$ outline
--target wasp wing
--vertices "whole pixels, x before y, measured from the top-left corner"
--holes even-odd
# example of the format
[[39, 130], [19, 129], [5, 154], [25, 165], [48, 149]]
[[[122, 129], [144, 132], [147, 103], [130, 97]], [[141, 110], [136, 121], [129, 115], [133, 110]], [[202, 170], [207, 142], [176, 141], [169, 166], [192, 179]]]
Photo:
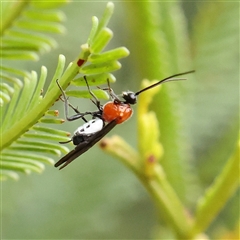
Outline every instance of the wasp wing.
[[71, 151], [58, 161], [54, 166], [57, 167], [61, 165], [63, 165], [58, 169], [60, 170], [65, 167], [75, 159], [81, 155], [89, 149], [99, 141], [109, 132], [116, 126], [117, 123], [114, 119], [113, 121], [106, 125], [102, 130], [91, 136], [85, 141], [79, 144]]

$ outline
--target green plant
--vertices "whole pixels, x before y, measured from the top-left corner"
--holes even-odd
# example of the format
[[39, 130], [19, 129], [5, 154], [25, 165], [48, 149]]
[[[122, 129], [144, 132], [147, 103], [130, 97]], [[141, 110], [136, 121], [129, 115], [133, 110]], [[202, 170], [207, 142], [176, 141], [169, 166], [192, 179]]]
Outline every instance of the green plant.
[[[202, 6], [202, 10], [198, 16], [194, 25], [192, 45], [193, 51], [193, 64], [196, 71], [196, 80], [189, 76], [187, 84], [191, 88], [185, 90], [182, 83], [167, 84], [161, 88], [160, 94], [157, 94], [159, 89], [154, 89], [139, 97], [137, 118], [138, 126], [138, 150], [133, 149], [125, 140], [115, 136], [110, 139], [106, 139], [101, 142], [103, 149], [119, 159], [136, 174], [155, 201], [160, 219], [164, 219], [175, 234], [169, 236], [179, 239], [207, 239], [207, 235], [203, 234], [238, 187], [239, 169], [239, 146], [236, 147], [238, 123], [236, 114], [235, 93], [230, 96], [223, 91], [231, 88], [235, 88], [238, 65], [236, 61], [236, 48], [227, 48], [230, 42], [235, 46], [237, 38], [236, 15], [237, 9], [234, 4], [222, 3], [216, 5], [211, 3]], [[126, 3], [126, 9], [135, 16], [128, 23], [135, 40], [131, 48], [141, 75], [146, 76], [150, 79], [159, 79], [170, 74], [190, 69], [189, 40], [186, 33], [186, 26], [181, 9], [178, 3], [159, 3], [146, 1], [137, 3], [132, 2]], [[87, 45], [82, 45], [82, 51], [73, 63], [64, 71], [64, 56], [60, 57], [59, 63], [51, 83], [42, 101], [39, 91], [35, 91], [35, 101], [40, 105], [34, 105], [34, 109], [38, 106], [39, 115], [34, 112], [28, 117], [31, 123], [26, 124], [25, 128], [15, 127], [12, 132], [19, 130], [19, 136], [34, 125], [40, 115], [46, 112], [58, 97], [60, 93], [55, 84], [55, 79], [59, 79], [64, 89], [68, 84], [78, 73], [89, 74], [103, 72], [96, 76], [96, 85], [103, 84], [106, 78], [115, 79], [107, 73], [120, 67], [114, 60], [127, 55], [128, 51], [124, 48], [98, 55], [111, 37], [112, 32], [105, 28], [111, 14], [113, 5], [109, 3], [108, 9], [99, 25], [96, 18], [93, 18], [93, 26]], [[44, 137], [54, 136], [55, 144], [51, 145], [47, 144], [41, 150], [41, 154], [47, 151], [67, 152], [66, 148], [61, 147], [55, 142], [66, 139], [67, 133], [56, 130], [44, 129], [47, 134], [43, 134], [42, 141]], [[227, 104], [225, 113], [212, 111], [207, 113], [198, 107], [200, 101], [206, 101], [205, 105], [212, 105], [212, 109], [216, 109], [214, 101], [220, 94], [223, 100], [221, 104]], [[30, 113], [25, 108], [30, 95], [26, 94], [18, 104], [24, 99], [17, 116], [10, 120], [18, 120], [22, 113]], [[34, 163], [20, 166], [15, 163], [10, 170], [17, 166], [23, 171], [35, 169], [30, 166], [39, 164], [38, 157], [34, 155]], [[14, 98], [10, 94], [4, 95], [7, 92], [11, 93], [11, 89], [4, 85], [6, 89], [3, 93], [3, 103], [8, 104], [7, 99], [14, 106]], [[201, 138], [201, 132], [204, 128], [213, 133], [214, 139]], [[185, 123], [191, 126], [198, 126], [188, 138], [183, 134], [188, 131]], [[68, 91], [68, 96], [84, 97], [85, 93], [77, 91]], [[45, 117], [40, 120], [56, 123], [61, 120], [50, 117]], [[80, 76], [71, 82], [78, 86], [84, 84]], [[219, 59], [228, 59], [228, 64], [214, 64]], [[17, 139], [7, 132], [2, 140]], [[189, 116], [187, 110], [194, 114], [193, 108], [197, 108], [196, 115], [194, 119]], [[23, 144], [29, 146], [29, 141], [24, 142], [20, 139], [21, 150], [25, 150]], [[3, 169], [2, 173], [8, 176], [15, 176], [13, 171], [7, 172]], [[193, 146], [193, 153], [184, 146], [191, 142]], [[222, 125], [220, 119], [228, 122], [230, 126]], [[202, 184], [206, 186], [202, 193], [198, 190]], [[100, 97], [105, 97], [103, 92], [94, 92]], [[220, 82], [221, 78], [230, 79], [226, 85], [226, 81]], [[221, 132], [213, 127], [221, 125]], [[43, 70], [40, 80], [46, 78]], [[215, 169], [211, 174], [205, 171], [209, 169]], [[13, 95], [16, 103], [19, 95]], [[156, 238], [165, 238], [159, 233]], [[38, 90], [42, 88], [38, 80]], [[108, 62], [109, 69], [104, 68]], [[217, 179], [211, 183], [213, 176]], [[200, 200], [195, 196], [201, 194]], [[204, 160], [204, 164], [200, 164], [200, 160]], [[158, 103], [164, 103], [161, 108]], [[22, 83], [18, 80], [15, 85]], [[48, 114], [55, 114], [51, 110]], [[204, 154], [206, 150], [211, 154]], [[188, 157], [191, 153], [195, 157]], [[192, 195], [193, 190], [198, 193]], [[204, 150], [199, 150], [200, 145]], [[198, 87], [196, 91], [194, 83]], [[208, 119], [214, 119], [213, 123]], [[196, 208], [195, 214], [192, 208]], [[87, 65], [88, 61], [93, 63]], [[26, 136], [32, 138], [31, 134]], [[201, 84], [197, 84], [201, 79]], [[14, 156], [18, 155], [17, 151]]]
[[[60, 156], [61, 152], [68, 153], [68, 148], [58, 144], [58, 141], [64, 141], [68, 139], [69, 133], [51, 128], [45, 126], [48, 124], [58, 124], [65, 121], [52, 116], [59, 114], [58, 111], [48, 110], [60, 96], [60, 92], [56, 84], [56, 78], [65, 89], [69, 83], [77, 74], [81, 73], [88, 76], [89, 85], [100, 85], [108, 78], [110, 82], [115, 80], [114, 76], [109, 73], [120, 68], [120, 63], [116, 60], [128, 55], [128, 50], [123, 47], [118, 48], [102, 53], [101, 52], [113, 36], [112, 31], [106, 26], [111, 15], [113, 6], [110, 3], [100, 23], [96, 17], [93, 17], [93, 26], [89, 37], [87, 43], [81, 46], [81, 52], [77, 58], [64, 71], [65, 65], [65, 57], [60, 55], [55, 73], [46, 91], [42, 92], [47, 78], [47, 67], [42, 67], [39, 79], [36, 72], [29, 73], [12, 67], [2, 66], [3, 75], [2, 92], [1, 100], [2, 104], [1, 114], [2, 118], [1, 127], [2, 138], [1, 145], [1, 178], [11, 177], [16, 179], [18, 171], [29, 173], [32, 171], [41, 172], [45, 166], [40, 162], [53, 163], [53, 159], [45, 155], [48, 153]], [[31, 3], [27, 9], [24, 16], [11, 28], [7, 32], [6, 29], [16, 15], [8, 16], [3, 24], [2, 33], [4, 33], [2, 40], [2, 57], [21, 60], [26, 59], [37, 59], [39, 52], [43, 51], [51, 47], [56, 46], [56, 42], [51, 38], [46, 35], [40, 35], [40, 31], [63, 33], [63, 27], [57, 23], [63, 19], [62, 13], [51, 8], [59, 6], [59, 4], [51, 4]], [[67, 92], [68, 96], [83, 97], [91, 98], [87, 91], [72, 90]], [[84, 86], [84, 81], [82, 77], [73, 79], [72, 84], [76, 86]], [[6, 7], [12, 7], [17, 13], [25, 4], [16, 3], [11, 6], [6, 2]], [[94, 91], [97, 97], [107, 99], [108, 97], [105, 92], [99, 89]], [[42, 7], [45, 11], [45, 14], [39, 16], [39, 12]], [[19, 80], [19, 76], [24, 77], [24, 81]], [[30, 41], [28, 40], [31, 35], [35, 36]], [[16, 49], [13, 54], [11, 49]]]

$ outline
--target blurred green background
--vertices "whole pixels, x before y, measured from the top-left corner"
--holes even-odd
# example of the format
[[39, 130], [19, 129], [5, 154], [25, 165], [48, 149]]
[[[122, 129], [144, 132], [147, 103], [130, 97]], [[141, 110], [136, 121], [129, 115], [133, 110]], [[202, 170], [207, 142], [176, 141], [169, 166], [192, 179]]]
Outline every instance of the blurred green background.
[[[21, 175], [19, 182], [7, 181], [2, 183], [2, 239], [149, 239], [159, 231], [164, 240], [164, 222], [161, 229], [155, 229], [160, 220], [156, 217], [154, 205], [146, 191], [135, 176], [119, 162], [102, 152], [96, 145], [63, 171], [59, 171], [52, 166], [46, 166], [46, 170], [41, 175], [33, 174], [29, 176]], [[189, 140], [188, 144], [191, 154], [190, 159], [195, 169], [193, 173], [200, 183], [193, 193], [192, 199], [196, 200], [205, 187], [210, 184], [234, 149], [237, 137], [238, 87], [237, 76], [239, 75], [238, 68], [239, 57], [237, 53], [236, 65], [230, 66], [228, 57], [217, 57], [206, 61], [206, 65], [210, 63], [207, 73], [200, 70], [204, 63], [203, 58], [197, 58], [207, 49], [201, 49], [196, 46], [202, 39], [194, 39], [194, 34], [189, 33], [193, 42], [191, 50], [194, 60], [188, 69], [183, 69], [179, 72], [195, 69], [200, 72], [194, 83], [189, 83], [186, 102], [186, 114], [184, 118], [186, 125], [186, 134]], [[100, 18], [106, 6], [106, 2], [73, 2], [61, 8], [67, 16], [65, 24], [67, 31], [64, 36], [56, 36], [60, 47], [43, 56], [40, 61], [22, 66], [27, 70], [34, 70], [39, 72], [41, 66], [45, 65], [48, 69], [49, 79], [53, 75], [59, 53], [64, 54], [69, 62], [73, 60], [79, 52], [80, 44], [85, 43], [91, 27], [91, 17], [95, 15]], [[130, 32], [127, 21], [134, 17], [134, 11], [126, 18], [128, 5], [120, 2], [115, 2], [115, 12], [108, 26], [115, 32], [109, 47], [125, 46], [133, 53], [127, 58], [121, 60], [122, 69], [113, 74], [119, 79], [113, 87], [117, 93], [129, 89], [134, 91], [139, 89], [140, 82], [144, 77], [138, 69], [132, 48], [137, 40]], [[237, 203], [239, 192], [238, 192], [208, 231], [213, 236], [222, 231], [233, 228], [238, 216], [239, 205]], [[136, 133], [136, 114], [128, 122], [115, 128], [110, 135], [117, 134], [127, 140], [135, 148], [137, 144]], [[193, 23], [198, 21], [199, 13], [203, 8], [201, 4], [187, 2], [182, 4], [188, 24], [189, 31], [194, 32]], [[60, 127], [72, 133], [81, 123], [77, 121], [71, 123], [67, 122]], [[221, 51], [230, 53], [238, 52], [238, 43], [229, 43], [228, 48]], [[59, 109], [61, 116], [64, 117], [62, 102], [55, 104], [54, 109]], [[84, 101], [80, 103], [88, 110], [92, 107], [91, 101]], [[217, 72], [225, 67], [229, 77]], [[80, 105], [79, 101], [72, 99], [71, 103], [76, 106]], [[225, 41], [219, 38], [214, 41]], [[166, 234], [170, 240], [172, 237]], [[228, 219], [227, 224], [224, 219]]]

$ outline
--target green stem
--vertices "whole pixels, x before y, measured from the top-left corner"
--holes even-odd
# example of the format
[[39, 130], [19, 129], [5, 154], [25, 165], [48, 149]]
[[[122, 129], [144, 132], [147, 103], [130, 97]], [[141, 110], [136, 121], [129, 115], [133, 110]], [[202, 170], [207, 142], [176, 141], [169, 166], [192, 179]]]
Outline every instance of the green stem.
[[202, 199], [200, 199], [195, 221], [193, 226], [192, 233], [195, 235], [204, 231], [210, 224], [229, 199], [237, 189], [239, 186], [239, 152], [240, 142], [234, 154], [227, 162], [225, 166], [222, 171], [216, 179], [215, 181], [206, 192]]
[[106, 138], [100, 142], [100, 146], [106, 151], [118, 159], [136, 174], [153, 198], [156, 204], [159, 209], [159, 214], [165, 217], [165, 219], [171, 226], [175, 231], [176, 234], [179, 239], [191, 239], [191, 236], [189, 234], [189, 230], [191, 229], [190, 220], [184, 207], [175, 193], [173, 189], [168, 182], [162, 169], [160, 165], [157, 162], [154, 166], [153, 173], [151, 176], [145, 174], [145, 171], [142, 165], [139, 154], [131, 147], [121, 138], [116, 136], [110, 138]]
[[159, 214], [165, 217], [165, 219], [173, 229], [178, 239], [193, 239], [189, 233], [189, 229], [191, 228], [191, 220], [186, 210], [179, 199], [174, 190], [171, 186], [167, 180], [163, 171], [160, 165], [156, 163], [155, 170], [155, 175], [150, 177], [150, 178], [145, 176], [141, 176], [141, 180], [155, 201], [156, 204], [159, 209]]

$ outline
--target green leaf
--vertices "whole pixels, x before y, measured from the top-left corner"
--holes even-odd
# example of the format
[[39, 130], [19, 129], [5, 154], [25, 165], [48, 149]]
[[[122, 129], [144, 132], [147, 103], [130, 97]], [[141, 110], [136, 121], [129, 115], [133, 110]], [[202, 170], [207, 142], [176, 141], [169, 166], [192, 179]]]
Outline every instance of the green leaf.
[[[16, 3], [12, 2], [5, 8], [9, 8], [8, 15], [5, 15], [2, 19], [2, 26], [1, 30], [2, 34], [5, 33], [2, 37], [2, 52], [1, 56], [4, 58], [19, 60], [24, 59], [33, 60], [37, 60], [39, 52], [44, 52], [48, 51], [52, 48], [57, 46], [57, 42], [51, 37], [41, 32], [56, 33], [64, 33], [64, 27], [60, 24], [64, 19], [64, 14], [57, 10], [49, 9], [46, 4], [45, 7], [44, 14], [39, 10], [38, 6], [34, 5], [32, 2], [28, 3]], [[14, 21], [14, 27], [10, 27]], [[59, 4], [56, 4], [56, 7], [59, 7]]]
[[9, 157], [13, 157], [11, 158], [16, 159], [16, 158], [20, 161], [22, 159], [30, 159], [38, 161], [49, 164], [53, 165], [54, 164], [54, 160], [51, 158], [46, 156], [33, 154], [28, 153], [24, 153], [24, 155], [20, 155], [15, 153], [9, 152], [5, 152], [7, 153], [3, 153], [3, 156], [7, 158], [6, 159]]
[[24, 29], [26, 29], [32, 31], [42, 32], [57, 33], [64, 33], [64, 29], [60, 24], [54, 23], [45, 22], [45, 24], [43, 21], [37, 20], [33, 22], [30, 22], [29, 19], [25, 19], [27, 20], [22, 20], [18, 22], [17, 27]]
[[129, 55], [129, 51], [124, 47], [119, 47], [121, 48], [118, 48], [105, 52], [101, 54], [93, 54], [89, 57], [89, 61], [93, 63], [100, 63], [108, 61], [112, 61], [118, 59], [126, 57]]
[[[87, 79], [89, 86], [96, 86], [104, 84], [106, 84], [108, 79], [109, 82], [115, 82], [116, 80], [116, 79], [113, 74], [107, 73], [102, 73], [98, 74], [89, 75], [87, 78]], [[71, 83], [72, 85], [77, 86], [86, 86], [86, 81], [85, 83], [84, 77], [79, 77], [81, 78], [75, 78]]]
[[117, 61], [111, 61], [106, 63], [92, 64], [88, 65], [83, 67], [80, 71], [80, 73], [88, 75], [89, 74], [97, 74], [102, 73], [115, 71], [121, 68], [121, 64]]
[[114, 4], [112, 2], [108, 2], [106, 8], [102, 17], [98, 25], [98, 29], [95, 35], [95, 37], [98, 37], [99, 32], [108, 25], [108, 23], [113, 13], [114, 9]]
[[[68, 139], [68, 133], [63, 134], [62, 131], [51, 130], [36, 123], [36, 122], [55, 123], [60, 123], [64, 122], [60, 119], [49, 117], [51, 116], [45, 117], [44, 115], [57, 98], [59, 89], [55, 85], [55, 88], [43, 95], [42, 91], [47, 77], [47, 70], [43, 66], [40, 78], [39, 79], [36, 73], [33, 71], [29, 78], [25, 77], [21, 88], [15, 84], [14, 87], [14, 93], [10, 102], [5, 104], [2, 109], [3, 113], [1, 120], [1, 127], [2, 139], [0, 147], [2, 151], [1, 154], [1, 165], [3, 169], [7, 170], [5, 175], [1, 178], [5, 179], [7, 176], [11, 177], [10, 170], [28, 173], [32, 171], [40, 172], [44, 169], [42, 164], [37, 162], [44, 160], [47, 163], [53, 163], [53, 160], [49, 160], [49, 158], [41, 159], [43, 158], [33, 157], [33, 154], [28, 154], [29, 152], [40, 153], [42, 154], [47, 153], [60, 155], [60, 152], [67, 153], [69, 149], [56, 143], [56, 142]], [[65, 62], [65, 58], [58, 58], [62, 61]], [[43, 131], [49, 134], [42, 134]], [[48, 142], [52, 140], [54, 144]], [[57, 65], [61, 67], [62, 63]], [[55, 90], [55, 97], [53, 93]], [[52, 115], [50, 111], [48, 114]], [[32, 127], [32, 130], [28, 130]]]
[[[83, 91], [82, 89], [82, 91], [78, 90], [69, 90], [66, 92], [67, 96], [68, 96], [80, 98], [91, 98], [91, 95], [88, 90]], [[104, 91], [100, 89], [96, 89], [98, 90], [92, 90], [93, 93], [97, 98], [102, 99], [108, 100], [109, 98], [108, 94]]]
[[94, 53], [100, 53], [98, 52], [102, 51], [112, 38], [113, 37], [113, 33], [110, 29], [106, 28], [105, 28], [103, 29], [102, 29], [96, 38], [93, 42], [91, 46], [91, 52]]
[[[81, 45], [81, 51], [73, 62], [65, 68], [65, 57], [60, 54], [56, 69], [48, 87], [46, 87], [47, 72], [47, 68], [43, 66], [39, 77], [34, 70], [30, 73], [20, 69], [16, 69], [14, 65], [10, 67], [1, 65], [3, 82], [1, 83], [2, 89], [0, 92], [1, 116], [2, 116], [0, 125], [2, 136], [2, 140], [0, 144], [1, 154], [1, 163], [2, 171], [0, 177], [3, 181], [8, 177], [13, 179], [17, 179], [15, 172], [21, 172], [29, 174], [33, 171], [40, 172], [45, 168], [41, 162], [53, 164], [53, 159], [45, 155], [50, 154], [60, 156], [61, 152], [65, 154], [69, 151], [67, 147], [59, 144], [60, 141], [68, 141], [71, 135], [64, 131], [56, 130], [50, 127], [45, 127], [51, 124], [61, 124], [65, 121], [58, 117], [58, 111], [50, 108], [62, 93], [56, 83], [56, 79], [64, 90], [72, 80], [73, 84], [86, 87], [85, 80], [81, 77], [75, 77], [80, 73], [84, 73], [89, 81], [89, 86], [94, 85], [98, 86], [104, 83], [115, 81], [115, 77], [108, 71], [114, 71], [120, 68], [119, 58], [125, 57], [129, 54], [127, 48], [117, 48], [103, 54], [100, 52], [107, 44], [112, 36], [112, 31], [106, 27], [106, 25], [111, 15], [113, 4], [108, 4], [107, 10], [104, 15], [104, 19], [100, 21], [99, 26], [97, 17], [93, 18], [93, 27], [88, 38], [88, 42], [92, 42], [91, 46], [86, 43]], [[12, 12], [13, 14], [3, 22], [2, 27], [3, 39], [2, 37], [3, 46], [2, 57], [16, 60], [31, 59], [37, 59], [40, 53], [47, 51], [56, 46], [56, 41], [45, 34], [48, 32], [63, 33], [64, 29], [60, 23], [64, 19], [64, 15], [60, 12], [54, 9], [58, 4], [36, 4], [29, 2], [30, 7], [22, 3], [16, 6], [18, 11]], [[66, 93], [70, 96], [85, 98], [92, 98], [88, 90], [71, 90]], [[99, 98], [108, 99], [108, 94], [99, 88], [91, 91]], [[14, 28], [11, 28], [10, 22], [17, 18]], [[9, 4], [6, 9], [14, 6]], [[92, 64], [89, 59], [94, 59]], [[20, 12], [22, 17], [18, 18]], [[44, 14], [42, 14], [42, 9], [44, 9]], [[92, 56], [97, 53], [98, 55]]]

